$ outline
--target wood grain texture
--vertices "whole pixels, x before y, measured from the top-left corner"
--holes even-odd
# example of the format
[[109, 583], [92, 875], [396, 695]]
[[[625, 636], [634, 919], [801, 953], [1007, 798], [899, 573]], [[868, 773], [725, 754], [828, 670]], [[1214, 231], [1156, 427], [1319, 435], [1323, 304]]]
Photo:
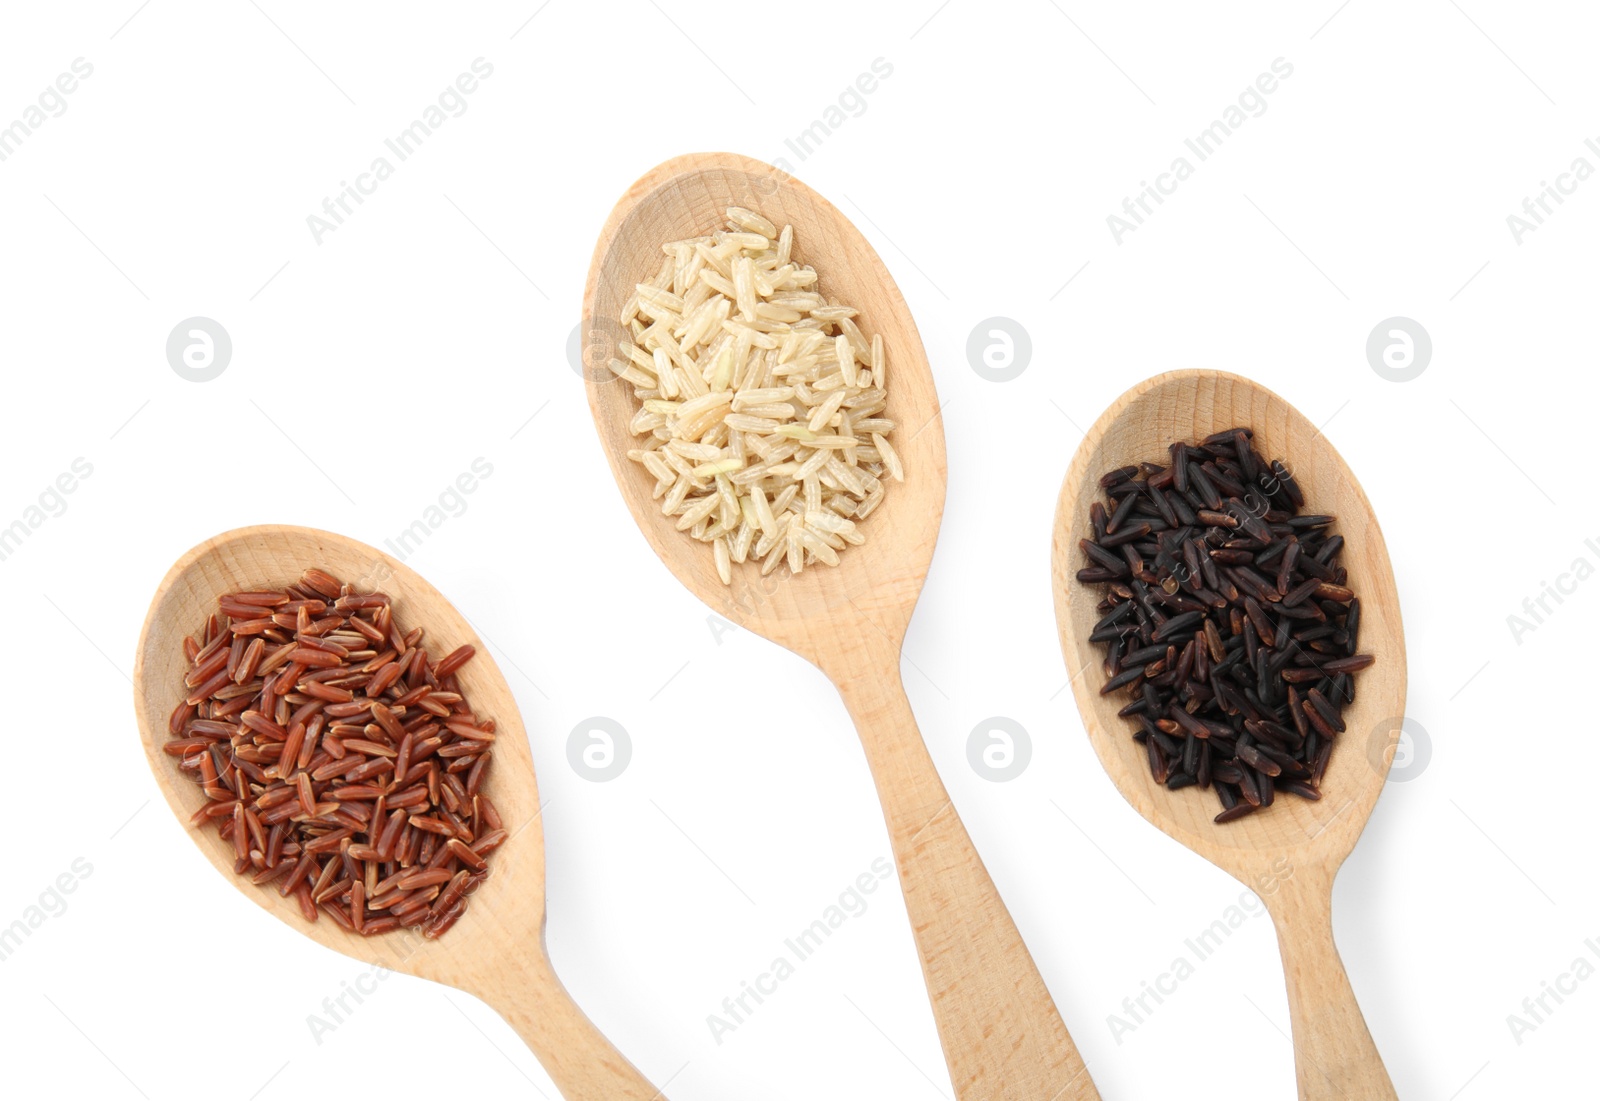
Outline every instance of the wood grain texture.
[[[1392, 1086], [1356, 1002], [1333, 941], [1330, 911], [1333, 877], [1355, 844], [1384, 785], [1392, 755], [1377, 745], [1405, 709], [1406, 661], [1397, 590], [1379, 524], [1357, 479], [1327, 439], [1288, 402], [1249, 380], [1216, 371], [1176, 371], [1146, 380], [1119, 397], [1086, 434], [1063, 483], [1053, 532], [1053, 588], [1061, 643], [1077, 702], [1095, 750], [1120, 792], [1147, 820], [1261, 893], [1275, 923], [1288, 984], [1300, 1095], [1306, 1101], [1394, 1098]], [[1308, 510], [1333, 513], [1346, 544], [1340, 560], [1362, 604], [1361, 650], [1375, 655], [1377, 664], [1356, 675], [1356, 700], [1343, 712], [1348, 728], [1337, 743], [1321, 787], [1324, 799], [1314, 802], [1284, 795], [1265, 811], [1219, 826], [1211, 821], [1220, 808], [1213, 792], [1195, 787], [1172, 791], [1154, 781], [1131, 724], [1115, 713], [1127, 701], [1121, 693], [1101, 697], [1103, 650], [1089, 640], [1103, 586], [1081, 584], [1074, 575], [1083, 564], [1077, 542], [1089, 531], [1088, 508], [1099, 495], [1098, 476], [1123, 464], [1168, 461], [1168, 443], [1193, 440], [1233, 426], [1250, 426], [1261, 455], [1284, 460], [1305, 492]]]
[[721, 225], [728, 205], [743, 205], [795, 230], [795, 257], [817, 268], [822, 293], [858, 308], [863, 331], [882, 334], [888, 354], [887, 413], [898, 424], [891, 441], [903, 458], [907, 481], [889, 485], [885, 502], [859, 527], [867, 542], [842, 552], [838, 568], [817, 566], [792, 577], [783, 569], [763, 580], [755, 563], [734, 566], [734, 585], [719, 582], [709, 548], [679, 532], [650, 497], [655, 480], [626, 454], [635, 442], [627, 426], [636, 406], [629, 384], [612, 379], [601, 362], [585, 374], [596, 429], [625, 500], [648, 544], [686, 587], [720, 614], [810, 660], [835, 682], [856, 722], [884, 811], [946, 1061], [960, 1101], [1071, 1101], [1098, 1097], [1045, 985], [945, 791], [904, 696], [899, 671], [902, 641], [932, 557], [946, 492], [945, 450], [933, 377], [907, 305], [877, 254], [845, 216], [815, 192], [769, 164], [717, 152], [679, 157], [652, 170], [625, 193], [601, 232], [584, 297], [584, 325], [590, 344], [601, 349], [622, 335], [616, 318], [635, 285], [656, 272], [664, 243], [702, 234]]
[[306, 923], [296, 900], [233, 873], [233, 847], [210, 829], [184, 828], [221, 876], [251, 901], [321, 945], [355, 959], [452, 986], [483, 998], [508, 1020], [536, 1054], [568, 1101], [650, 1101], [662, 1095], [605, 1039], [570, 998], [551, 969], [545, 950], [545, 872], [539, 798], [528, 739], [513, 695], [489, 653], [461, 614], [417, 573], [382, 552], [339, 535], [299, 527], [268, 525], [230, 531], [193, 548], [172, 567], [156, 592], [141, 632], [134, 670], [135, 707], [146, 758], [169, 806], [185, 824], [206, 798], [163, 751], [168, 717], [179, 701], [186, 669], [181, 640], [201, 629], [223, 592], [279, 588], [297, 582], [304, 570], [315, 565], [364, 590], [381, 589], [392, 596], [398, 622], [426, 628], [426, 644], [437, 659], [466, 642], [477, 646], [477, 654], [457, 675], [476, 713], [496, 720], [499, 736], [486, 788], [513, 836], [490, 857], [491, 872], [456, 925], [437, 941], [403, 930], [365, 939], [329, 919]]

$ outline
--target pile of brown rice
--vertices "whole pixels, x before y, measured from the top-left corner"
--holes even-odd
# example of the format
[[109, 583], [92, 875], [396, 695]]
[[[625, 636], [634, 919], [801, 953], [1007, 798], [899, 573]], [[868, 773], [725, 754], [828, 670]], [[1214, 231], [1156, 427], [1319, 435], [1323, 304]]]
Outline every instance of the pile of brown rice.
[[727, 229], [664, 245], [661, 269], [627, 301], [620, 319], [633, 338], [608, 365], [633, 387], [641, 405], [629, 427], [644, 441], [628, 455], [656, 477], [655, 496], [680, 530], [711, 545], [718, 574], [725, 585], [732, 582], [732, 564], [758, 559], [764, 576], [785, 562], [793, 574], [814, 562], [837, 565], [840, 551], [864, 541], [856, 525], [882, 502], [887, 477], [903, 481], [902, 463], [888, 439], [895, 423], [885, 416], [886, 358], [881, 336], [867, 337], [855, 322], [856, 310], [819, 294], [815, 270], [792, 261], [793, 226], [778, 227], [754, 211], [729, 207]]

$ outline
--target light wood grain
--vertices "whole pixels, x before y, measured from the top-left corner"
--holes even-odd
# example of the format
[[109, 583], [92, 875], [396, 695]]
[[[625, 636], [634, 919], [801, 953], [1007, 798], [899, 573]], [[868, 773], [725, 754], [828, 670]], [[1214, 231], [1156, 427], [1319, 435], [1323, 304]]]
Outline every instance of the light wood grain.
[[[1381, 530], [1360, 484], [1324, 435], [1283, 399], [1246, 379], [1216, 371], [1177, 371], [1144, 381], [1117, 399], [1088, 432], [1072, 462], [1059, 497], [1053, 543], [1053, 586], [1061, 643], [1079, 708], [1099, 759], [1125, 798], [1156, 826], [1260, 892], [1276, 926], [1288, 984], [1300, 1097], [1306, 1101], [1394, 1098], [1392, 1085], [1360, 1012], [1333, 941], [1330, 911], [1333, 877], [1355, 844], [1383, 788], [1392, 754], [1373, 751], [1374, 735], [1385, 736], [1405, 707], [1406, 661], [1398, 598]], [[1356, 675], [1356, 700], [1344, 713], [1348, 731], [1339, 737], [1316, 802], [1283, 795], [1267, 810], [1221, 826], [1211, 821], [1220, 808], [1213, 791], [1191, 787], [1174, 792], [1155, 782], [1129, 722], [1115, 713], [1127, 701], [1121, 693], [1101, 697], [1103, 650], [1089, 640], [1103, 586], [1079, 584], [1074, 574], [1083, 564], [1078, 542], [1089, 531], [1088, 508], [1099, 495], [1098, 476], [1119, 466], [1142, 461], [1167, 463], [1169, 442], [1199, 438], [1233, 426], [1250, 426], [1263, 457], [1284, 459], [1304, 491], [1309, 511], [1334, 513], [1346, 542], [1341, 560], [1362, 603], [1361, 650], [1375, 655], [1377, 664]]]
[[566, 993], [550, 966], [545, 949], [545, 873], [539, 799], [528, 740], [513, 695], [486, 648], [456, 609], [417, 573], [378, 550], [339, 535], [297, 527], [269, 525], [229, 531], [192, 549], [173, 566], [153, 598], [139, 641], [134, 674], [136, 714], [146, 757], [170, 808], [185, 823], [206, 799], [199, 786], [186, 778], [160, 747], [167, 741], [167, 719], [181, 697], [185, 671], [182, 639], [202, 627], [224, 592], [278, 588], [297, 582], [304, 570], [315, 565], [364, 590], [380, 589], [392, 595], [397, 619], [408, 628], [423, 626], [430, 651], [438, 658], [466, 642], [477, 646], [477, 655], [457, 675], [477, 714], [495, 719], [500, 734], [486, 789], [513, 836], [490, 857], [491, 872], [456, 925], [437, 941], [402, 930], [366, 939], [327, 919], [306, 923], [296, 900], [233, 873], [234, 849], [212, 830], [185, 827], [205, 858], [245, 897], [319, 944], [365, 963], [439, 982], [478, 995], [503, 1015], [536, 1054], [568, 1101], [652, 1101], [662, 1095], [606, 1040]]
[[888, 415], [898, 423], [891, 441], [903, 457], [907, 481], [889, 485], [884, 503], [859, 527], [866, 544], [846, 549], [837, 568], [815, 566], [792, 578], [784, 568], [762, 580], [755, 562], [736, 567], [731, 589], [718, 580], [709, 548], [679, 532], [651, 498], [653, 479], [625, 454], [635, 444], [627, 426], [637, 404], [627, 383], [611, 380], [602, 366], [585, 374], [598, 434], [622, 493], [647, 542], [679, 580], [717, 612], [814, 662], [838, 687], [857, 726], [880, 796], [947, 1064], [960, 1101], [1066, 1101], [1099, 1097], [1027, 950], [944, 789], [899, 683], [901, 644], [932, 557], [945, 496], [945, 450], [933, 378], [906, 303], [875, 251], [843, 214], [798, 181], [761, 162], [730, 154], [696, 154], [669, 161], [648, 173], [624, 194], [601, 233], [585, 294], [584, 319], [589, 341], [600, 348], [618, 335], [617, 315], [636, 285], [659, 268], [662, 243], [702, 234], [722, 224], [725, 207], [741, 204], [795, 230], [795, 256], [819, 270], [822, 293], [858, 308], [864, 331], [883, 334], [888, 356]]

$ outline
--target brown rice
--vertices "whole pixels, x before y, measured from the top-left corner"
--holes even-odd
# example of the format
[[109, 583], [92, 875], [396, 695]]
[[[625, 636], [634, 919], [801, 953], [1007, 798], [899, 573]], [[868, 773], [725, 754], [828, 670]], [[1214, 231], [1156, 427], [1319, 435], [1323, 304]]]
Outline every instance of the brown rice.
[[783, 564], [794, 574], [813, 562], [836, 566], [842, 551], [865, 540], [857, 526], [883, 501], [886, 479], [904, 480], [903, 465], [889, 438], [896, 425], [885, 415], [887, 366], [882, 335], [867, 336], [856, 323], [857, 310], [821, 295], [816, 271], [793, 260], [794, 228], [777, 226], [752, 210], [728, 208], [727, 227], [705, 236], [664, 244], [661, 268], [630, 297], [619, 318], [632, 337], [608, 366], [631, 385], [641, 404], [630, 425], [642, 446], [627, 453], [656, 479], [654, 496], [679, 529], [710, 546], [722, 583], [731, 585], [733, 565], [756, 559], [764, 576]]

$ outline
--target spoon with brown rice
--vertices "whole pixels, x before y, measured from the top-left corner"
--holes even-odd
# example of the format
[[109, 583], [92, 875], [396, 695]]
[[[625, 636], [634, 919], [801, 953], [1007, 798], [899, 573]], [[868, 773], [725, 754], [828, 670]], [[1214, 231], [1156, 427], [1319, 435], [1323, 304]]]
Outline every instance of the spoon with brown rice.
[[949, 798], [917, 728], [900, 681], [900, 647], [933, 555], [946, 490], [945, 450], [932, 374], [906, 303], [873, 248], [843, 214], [806, 186], [760, 160], [720, 153], [683, 156], [653, 169], [628, 190], [601, 231], [585, 294], [586, 383], [598, 433], [622, 495], [649, 544], [681, 582], [716, 611], [815, 663], [837, 686], [858, 728], [880, 797], [945, 1057], [960, 1101], [1066, 1101], [1099, 1098], [1047, 988]]

